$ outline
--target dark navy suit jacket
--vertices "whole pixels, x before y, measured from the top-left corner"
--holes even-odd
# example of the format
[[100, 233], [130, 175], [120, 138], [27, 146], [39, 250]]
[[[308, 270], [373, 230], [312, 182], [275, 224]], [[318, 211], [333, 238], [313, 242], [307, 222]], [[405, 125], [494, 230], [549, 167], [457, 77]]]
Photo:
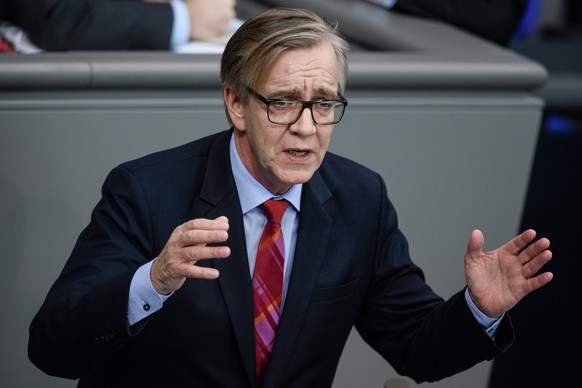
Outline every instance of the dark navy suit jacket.
[[[231, 131], [225, 131], [173, 149], [156, 153], [114, 168], [104, 183], [102, 198], [94, 210], [90, 224], [81, 234], [71, 256], [30, 326], [29, 356], [46, 373], [80, 380], [79, 387], [255, 387], [254, 368], [253, 295], [245, 244], [242, 214], [230, 165], [228, 148]], [[461, 292], [445, 302], [426, 285], [421, 270], [411, 262], [405, 237], [398, 228], [396, 215], [380, 175], [347, 159], [328, 152], [320, 168], [304, 186], [295, 257], [286, 301], [272, 355], [266, 374], [264, 387], [330, 387], [345, 343], [352, 327], [400, 373], [419, 381], [440, 379], [495, 356], [511, 342], [514, 335], [508, 318], [504, 318], [493, 342], [474, 320]], [[233, 253], [227, 259], [199, 261], [198, 265], [214, 266], [221, 272], [217, 280], [190, 279], [164, 303], [163, 308], [135, 326], [127, 327], [128, 287], [136, 269], [159, 254], [175, 227], [188, 220], [201, 217], [212, 218], [225, 214], [231, 223], [227, 244]]]
[[170, 4], [154, 3], [147, 3], [142, 0], [0, 0], [0, 21], [7, 21], [17, 25], [25, 31], [32, 42], [42, 49], [50, 51], [89, 50], [165, 50], [170, 49], [170, 38], [173, 22], [173, 16]]

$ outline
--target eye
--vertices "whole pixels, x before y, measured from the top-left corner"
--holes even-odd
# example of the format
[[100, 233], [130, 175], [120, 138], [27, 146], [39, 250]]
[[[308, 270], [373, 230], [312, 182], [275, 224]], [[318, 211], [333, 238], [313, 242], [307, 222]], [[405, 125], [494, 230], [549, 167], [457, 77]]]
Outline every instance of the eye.
[[271, 106], [272, 106], [277, 109], [287, 109], [295, 107], [298, 103], [296, 101], [286, 100], [275, 100], [271, 102]]
[[328, 110], [333, 108], [334, 106], [334, 102], [332, 101], [318, 101], [317, 104], [317, 108], [323, 110]]

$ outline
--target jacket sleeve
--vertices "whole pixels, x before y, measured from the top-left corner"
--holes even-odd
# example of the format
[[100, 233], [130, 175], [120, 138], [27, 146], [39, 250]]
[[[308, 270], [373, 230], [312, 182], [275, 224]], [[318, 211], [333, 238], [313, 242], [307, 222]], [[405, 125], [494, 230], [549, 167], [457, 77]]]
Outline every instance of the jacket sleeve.
[[113, 355], [136, 334], [128, 325], [127, 310], [129, 287], [133, 276], [138, 267], [153, 258], [154, 254], [151, 247], [151, 224], [149, 217], [148, 204], [137, 180], [128, 170], [116, 167], [104, 182], [102, 198], [94, 210], [89, 224], [80, 235], [71, 255], [32, 322], [29, 334], [29, 359], [46, 374], [69, 378], [79, 378], [99, 362]]
[[20, 0], [10, 2], [8, 11], [14, 23], [20, 25], [32, 42], [43, 50], [52, 51], [85, 50], [169, 50], [173, 19], [172, 9], [169, 4], [146, 2], [135, 0]]
[[422, 17], [443, 21], [458, 27], [483, 38], [501, 45], [508, 45], [518, 26], [526, 6], [526, 0], [405, 0], [397, 0], [393, 9], [400, 12]]
[[410, 259], [407, 240], [398, 228], [396, 212], [388, 199], [385, 187], [382, 183], [380, 211], [378, 213], [374, 275], [372, 286], [356, 323], [356, 327], [364, 340], [390, 363], [398, 373], [412, 378], [417, 382], [436, 381], [465, 370], [482, 361], [491, 359], [506, 349], [513, 340], [513, 332], [509, 319], [504, 317], [495, 341], [481, 328], [466, 303], [463, 291], [459, 292], [446, 301], [439, 296], [426, 284], [423, 272]]

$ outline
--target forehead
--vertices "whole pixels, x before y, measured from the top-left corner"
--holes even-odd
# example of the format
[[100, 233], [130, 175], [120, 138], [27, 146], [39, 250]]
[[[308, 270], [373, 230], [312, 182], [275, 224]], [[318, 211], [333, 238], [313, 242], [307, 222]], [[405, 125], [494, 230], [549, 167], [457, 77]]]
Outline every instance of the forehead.
[[304, 48], [295, 48], [287, 50], [281, 54], [268, 69], [264, 82], [267, 89], [301, 90], [302, 91], [309, 89], [329, 89], [336, 91], [338, 87], [338, 62], [334, 51], [330, 43], [326, 41], [312, 47]]

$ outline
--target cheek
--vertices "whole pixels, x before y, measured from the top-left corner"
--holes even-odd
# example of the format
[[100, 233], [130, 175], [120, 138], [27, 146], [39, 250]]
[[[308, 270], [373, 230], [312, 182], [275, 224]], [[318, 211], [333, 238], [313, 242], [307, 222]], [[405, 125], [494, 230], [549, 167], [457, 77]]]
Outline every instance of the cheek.
[[275, 159], [282, 154], [280, 145], [279, 140], [274, 134], [261, 133], [255, 134], [255, 138], [252, 140], [255, 154], [262, 162], [262, 164], [269, 164], [275, 161]]
[[326, 152], [330, 142], [331, 136], [333, 131], [333, 127], [319, 132], [318, 138], [322, 153]]

